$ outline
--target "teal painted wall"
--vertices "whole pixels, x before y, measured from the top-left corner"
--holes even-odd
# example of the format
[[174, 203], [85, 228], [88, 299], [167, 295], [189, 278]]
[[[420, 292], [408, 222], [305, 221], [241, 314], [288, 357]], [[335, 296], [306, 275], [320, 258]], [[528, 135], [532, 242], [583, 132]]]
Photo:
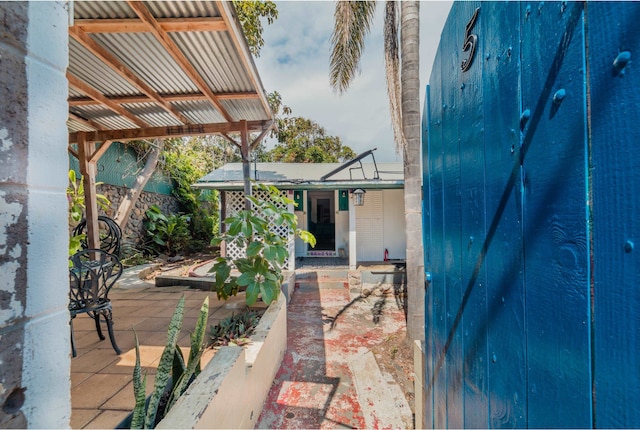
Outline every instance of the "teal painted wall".
[[[106, 152], [102, 155], [97, 164], [97, 170], [96, 181], [121, 187], [131, 188], [135, 180], [137, 172], [144, 167], [143, 163], [137, 161], [136, 152], [119, 142], [113, 142]], [[173, 188], [172, 180], [156, 170], [144, 188], [144, 191], [162, 194], [171, 195]], [[77, 159], [70, 155], [69, 160], [70, 169], [74, 169], [79, 176], [79, 164]]]

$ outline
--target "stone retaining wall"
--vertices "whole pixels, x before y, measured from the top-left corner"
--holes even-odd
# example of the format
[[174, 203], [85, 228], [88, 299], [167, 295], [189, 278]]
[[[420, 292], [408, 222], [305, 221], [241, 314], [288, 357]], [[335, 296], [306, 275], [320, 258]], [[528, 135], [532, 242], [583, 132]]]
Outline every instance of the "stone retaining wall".
[[[145, 212], [150, 206], [154, 204], [161, 208], [162, 213], [168, 215], [180, 212], [180, 206], [178, 201], [174, 196], [143, 191], [134, 208], [131, 213], [129, 221], [123, 234], [125, 240], [129, 240], [137, 242], [144, 237], [145, 233], [143, 224], [145, 217]], [[112, 204], [106, 215], [113, 217], [128, 189], [107, 184], [98, 185], [97, 192], [106, 196]], [[101, 209], [99, 214], [105, 214]]]

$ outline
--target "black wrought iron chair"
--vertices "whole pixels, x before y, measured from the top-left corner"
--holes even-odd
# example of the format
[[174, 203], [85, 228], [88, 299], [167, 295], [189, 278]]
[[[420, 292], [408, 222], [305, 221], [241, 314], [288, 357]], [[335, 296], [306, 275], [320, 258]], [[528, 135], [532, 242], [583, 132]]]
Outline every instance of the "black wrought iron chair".
[[[119, 257], [120, 255], [122, 232], [118, 224], [112, 219], [101, 214], [98, 218], [98, 222], [100, 241], [100, 249], [109, 253], [114, 254]], [[73, 236], [87, 232], [86, 225], [86, 219], [84, 219], [73, 229]], [[87, 249], [88, 247], [86, 238], [81, 241], [82, 249]]]
[[118, 258], [113, 254], [97, 249], [87, 249], [79, 252], [70, 257], [72, 264], [69, 271], [70, 281], [70, 288], [69, 299], [71, 345], [73, 357], [76, 356], [73, 327], [73, 319], [79, 314], [85, 313], [94, 319], [97, 332], [100, 340], [105, 340], [100, 324], [100, 315], [105, 319], [112, 347], [118, 355], [122, 352], [117, 345], [113, 330], [112, 305], [108, 296], [109, 292], [122, 273], [123, 267]]

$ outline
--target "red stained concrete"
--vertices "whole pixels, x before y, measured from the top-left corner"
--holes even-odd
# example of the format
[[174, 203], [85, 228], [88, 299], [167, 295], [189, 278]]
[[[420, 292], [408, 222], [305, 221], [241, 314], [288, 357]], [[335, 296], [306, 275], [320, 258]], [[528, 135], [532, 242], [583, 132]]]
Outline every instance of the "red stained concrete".
[[[387, 296], [379, 324], [373, 324], [373, 304], [382, 298], [372, 296], [352, 303], [346, 279], [338, 279], [326, 276], [319, 279], [312, 275], [306, 279], [298, 281], [288, 309], [288, 349], [255, 428], [288, 428], [305, 429], [328, 428], [365, 428], [365, 411], [371, 411], [371, 406], [360, 404], [349, 363], [379, 344], [390, 336], [406, 336], [405, 314], [399, 309], [393, 296]], [[392, 427], [373, 416], [366, 418], [378, 428]]]

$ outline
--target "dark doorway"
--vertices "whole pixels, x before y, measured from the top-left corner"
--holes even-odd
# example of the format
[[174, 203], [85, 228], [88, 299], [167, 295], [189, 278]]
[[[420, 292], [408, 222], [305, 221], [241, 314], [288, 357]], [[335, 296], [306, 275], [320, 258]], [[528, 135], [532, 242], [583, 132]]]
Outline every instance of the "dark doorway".
[[315, 248], [309, 248], [309, 250], [320, 251], [324, 250], [329, 251], [335, 251], [335, 197], [333, 191], [311, 191], [308, 193], [309, 217], [309, 230], [316, 238], [316, 244]]

